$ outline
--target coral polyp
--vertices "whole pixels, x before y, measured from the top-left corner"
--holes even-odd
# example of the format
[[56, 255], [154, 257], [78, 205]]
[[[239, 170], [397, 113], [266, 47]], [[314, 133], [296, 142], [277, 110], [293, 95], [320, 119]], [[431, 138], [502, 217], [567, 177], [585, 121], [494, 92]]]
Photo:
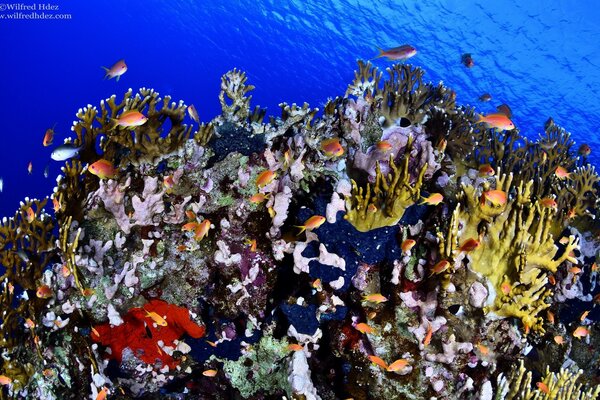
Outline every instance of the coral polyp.
[[[187, 104], [143, 87], [78, 110], [70, 144], [80, 149], [75, 158], [66, 161], [50, 199], [24, 201], [14, 216], [0, 223], [0, 261], [4, 268], [0, 281], [1, 323], [0, 398], [65, 399], [113, 395], [123, 398], [154, 398], [167, 392], [182, 398], [424, 399], [589, 399], [597, 397], [596, 355], [586, 348], [598, 345], [598, 332], [586, 313], [575, 315], [573, 303], [579, 300], [589, 312], [597, 295], [598, 174], [572, 152], [570, 134], [550, 120], [537, 141], [477, 122], [476, 109], [456, 104], [456, 92], [443, 85], [424, 82], [425, 70], [408, 64], [395, 64], [384, 72], [362, 60], [345, 95], [328, 100], [322, 111], [312, 106], [281, 103], [278, 116], [252, 104], [250, 78], [235, 68], [221, 78], [221, 114], [206, 123], [186, 117]], [[54, 214], [44, 211], [51, 201]]]

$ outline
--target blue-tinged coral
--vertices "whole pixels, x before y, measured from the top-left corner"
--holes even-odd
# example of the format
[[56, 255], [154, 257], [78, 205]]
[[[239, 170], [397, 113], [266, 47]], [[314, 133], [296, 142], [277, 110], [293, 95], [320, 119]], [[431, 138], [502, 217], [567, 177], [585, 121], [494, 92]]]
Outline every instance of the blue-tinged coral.
[[[598, 300], [597, 173], [573, 154], [570, 135], [550, 120], [538, 141], [522, 137], [517, 130], [501, 131], [478, 123], [474, 109], [456, 105], [454, 92], [442, 84], [425, 83], [423, 69], [406, 64], [389, 67], [385, 75], [373, 65], [362, 61], [345, 95], [328, 100], [322, 111], [307, 104], [281, 104], [278, 116], [252, 104], [247, 75], [235, 69], [221, 79], [221, 115], [197, 126], [186, 119], [186, 104], [146, 88], [78, 110], [71, 143], [82, 148], [76, 158], [66, 161], [51, 197], [54, 218], [42, 211], [48, 200], [25, 202], [13, 218], [3, 220], [0, 229], [2, 329], [1, 397], [74, 398], [109, 393], [123, 398], [169, 396], [203, 398], [408, 399], [591, 398], [597, 394], [596, 357], [587, 346], [598, 346], [592, 302]], [[130, 110], [148, 119], [138, 126], [125, 128], [114, 122]], [[115, 171], [107, 177], [94, 175], [89, 166], [101, 159]]]

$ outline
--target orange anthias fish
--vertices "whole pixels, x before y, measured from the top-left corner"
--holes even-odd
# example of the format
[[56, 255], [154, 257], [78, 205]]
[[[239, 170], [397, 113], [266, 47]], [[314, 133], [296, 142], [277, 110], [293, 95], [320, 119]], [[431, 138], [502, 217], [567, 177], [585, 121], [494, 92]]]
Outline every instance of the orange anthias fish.
[[496, 173], [490, 164], [484, 164], [479, 167], [479, 175], [482, 176], [492, 176]]
[[257, 243], [256, 239], [246, 239], [245, 244], [251, 245], [250, 246], [250, 251], [252, 252], [256, 252], [257, 247]]
[[5, 375], [0, 375], [0, 385], [8, 385], [12, 383], [12, 379], [9, 377]]
[[580, 321], [582, 322], [586, 319], [590, 312], [590, 310], [586, 310], [588, 311], [583, 312], [581, 316], [580, 317]]
[[150, 312], [144, 308], [143, 309], [146, 313], [146, 317], [148, 317], [152, 319], [157, 325], [162, 326], [167, 326], [167, 321], [161, 316], [155, 312], [154, 311]]
[[551, 311], [547, 310], [547, 315], [548, 321], [550, 324], [554, 324], [555, 322], [555, 315]]
[[358, 323], [355, 327], [358, 331], [364, 334], [368, 334], [367, 333], [371, 334], [375, 332], [374, 328], [365, 323]]
[[117, 79], [115, 80], [119, 81], [120, 76], [124, 74], [127, 70], [127, 66], [124, 60], [118, 60], [110, 69], [108, 68], [103, 66], [102, 68], [106, 71], [105, 78], [106, 79], [111, 79], [116, 77]]
[[36, 296], [39, 298], [46, 299], [52, 297], [53, 293], [49, 286], [44, 284], [38, 287], [36, 292]]
[[163, 184], [166, 189], [168, 192], [172, 190], [175, 184], [174, 180], [173, 175], [168, 175], [163, 178]]
[[591, 153], [591, 147], [585, 143], [580, 146], [578, 151], [579, 155], [583, 156], [584, 157], [588, 157]]
[[398, 359], [388, 366], [387, 371], [392, 372], [394, 372], [399, 371], [403, 369], [409, 364], [408, 360], [404, 359]]
[[548, 387], [545, 383], [541, 382], [537, 382], [536, 385], [539, 390], [546, 394], [549, 394], [550, 392]]
[[269, 170], [265, 170], [258, 175], [256, 179], [256, 183], [257, 187], [261, 188], [267, 185], [272, 182], [276, 175], [273, 171]]
[[430, 344], [432, 337], [432, 327], [430, 323], [428, 323], [428, 325], [425, 337], [424, 336], [423, 344], [424, 346], [428, 346]]
[[379, 293], [374, 293], [376, 294], [371, 294], [363, 296], [363, 301], [376, 303], [377, 304], [388, 301], [388, 298], [385, 297]]
[[326, 221], [326, 218], [322, 216], [318, 215], [314, 215], [305, 221], [304, 225], [298, 226], [294, 226], [300, 229], [299, 233], [297, 234], [299, 235], [306, 230], [311, 231], [318, 228], [319, 227]]
[[378, 48], [379, 54], [374, 58], [386, 57], [390, 60], [399, 60], [403, 61], [415, 56], [417, 52], [416, 48], [407, 44], [399, 46], [385, 50]]
[[371, 362], [376, 365], [384, 369], [387, 369], [388, 367], [387, 363], [384, 360], [377, 356], [373, 355], [369, 355], [368, 357]]
[[376, 146], [378, 150], [382, 152], [386, 152], [392, 149], [392, 145], [387, 141], [379, 141]]
[[254, 204], [259, 204], [266, 200], [268, 197], [269, 196], [263, 193], [256, 193], [249, 198], [249, 201]]
[[43, 138], [43, 142], [42, 143], [44, 147], [50, 146], [53, 142], [54, 132], [54, 127], [52, 128], [48, 128], [45, 133]]
[[485, 123], [488, 127], [492, 128], [496, 128], [502, 130], [511, 130], [515, 129], [513, 122], [505, 115], [501, 113], [494, 114], [489, 114], [486, 116], [479, 115], [476, 123]]
[[201, 241], [208, 233], [209, 229], [211, 228], [211, 224], [210, 220], [206, 219], [199, 223], [195, 229], [195, 233], [194, 237], [197, 241]]
[[187, 107], [187, 109], [188, 113], [193, 120], [197, 123], [199, 123], [199, 116], [196, 109], [194, 105], [193, 104]]
[[60, 203], [56, 198], [52, 198], [54, 212], [56, 213], [56, 212], [60, 211], [61, 208]]
[[32, 223], [34, 221], [35, 217], [35, 213], [31, 207], [27, 207], [26, 212], [25, 218], [28, 223]]
[[412, 249], [416, 244], [416, 241], [412, 239], [407, 239], [403, 241], [401, 245], [401, 248], [404, 253], [406, 253]]
[[333, 138], [329, 139], [326, 139], [321, 142], [321, 149], [327, 157], [331, 157], [336, 156], [340, 156], [344, 154], [344, 149], [341, 144], [338, 138]]
[[130, 110], [121, 114], [117, 120], [114, 120], [115, 125], [125, 128], [134, 128], [145, 124], [148, 118], [136, 110]]
[[563, 336], [559, 335], [557, 335], [553, 338], [555, 342], [556, 343], [560, 345], [561, 345], [565, 343]]
[[573, 336], [580, 339], [586, 336], [590, 333], [588, 329], [582, 326], [577, 327], [573, 333]]
[[96, 400], [104, 400], [106, 399], [109, 392], [107, 387], [105, 386], [104, 385], [100, 391], [99, 391], [97, 395]]
[[285, 348], [289, 351], [301, 351], [305, 348], [302, 345], [298, 344], [290, 344]]
[[555, 175], [561, 180], [566, 179], [570, 177], [570, 175], [564, 167], [560, 166], [558, 166], [555, 171]]
[[439, 193], [431, 193], [427, 198], [423, 198], [423, 201], [419, 204], [437, 205], [441, 203], [444, 199], [443, 195]]
[[476, 249], [480, 246], [480, 241], [476, 239], [472, 238], [468, 238], [459, 248], [459, 251], [464, 252], [468, 252], [472, 251]]
[[101, 159], [92, 164], [88, 167], [88, 171], [94, 175], [95, 175], [101, 179], [111, 179], [117, 176], [118, 171], [109, 160]]
[[558, 205], [556, 201], [552, 198], [551, 198], [547, 197], [549, 198], [544, 198], [540, 200], [540, 203], [543, 207], [556, 209]]
[[183, 225], [182, 227], [182, 231], [195, 231], [199, 224], [195, 221], [191, 222], [189, 222]]
[[431, 273], [430, 276], [437, 274], [439, 274], [447, 270], [450, 266], [450, 262], [446, 260], [443, 260], [439, 262], [431, 269]]
[[217, 375], [218, 371], [214, 369], [211, 369], [203, 371], [202, 375], [208, 377], [215, 377]]
[[32, 172], [32, 162], [31, 160], [28, 164], [27, 168], [28, 174], [30, 174], [31, 176]]

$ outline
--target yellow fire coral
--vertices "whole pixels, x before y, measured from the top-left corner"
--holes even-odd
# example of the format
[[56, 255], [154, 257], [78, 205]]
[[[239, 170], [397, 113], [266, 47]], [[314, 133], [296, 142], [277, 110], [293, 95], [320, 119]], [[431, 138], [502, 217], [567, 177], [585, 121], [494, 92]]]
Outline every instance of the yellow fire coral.
[[498, 378], [498, 387], [495, 399], [500, 400], [595, 400], [600, 393], [600, 386], [598, 386], [584, 390], [581, 384], [576, 383], [578, 379], [582, 374], [582, 370], [575, 372], [570, 370], [562, 369], [557, 373], [551, 372], [547, 366], [544, 377], [538, 382], [537, 389], [532, 389], [532, 372], [525, 369], [523, 360], [521, 360], [518, 367], [514, 367], [507, 379], [502, 373]]
[[[578, 241], [574, 236], [570, 237], [563, 253], [557, 257], [558, 248], [555, 244], [551, 230], [556, 222], [556, 213], [553, 209], [544, 207], [538, 202], [531, 202], [532, 181], [526, 183], [522, 182], [515, 188], [516, 195], [504, 204], [496, 207], [480, 201], [477, 189], [469, 185], [463, 185], [463, 194], [458, 198], [460, 202], [453, 214], [448, 235], [441, 248], [443, 256], [453, 256], [459, 253], [458, 244], [472, 238], [480, 240], [480, 245], [468, 253], [469, 267], [487, 279], [496, 292], [494, 304], [485, 309], [504, 317], [512, 316], [521, 319], [526, 329], [530, 328], [543, 333], [542, 318], [537, 315], [548, 306], [544, 300], [552, 293], [544, 287], [547, 282], [547, 273], [554, 273], [560, 264], [566, 261], [577, 262], [570, 252], [578, 248]], [[497, 182], [497, 189], [509, 193], [511, 189], [512, 175], [499, 175]], [[484, 185], [483, 191], [489, 190], [489, 185]]]
[[379, 163], [376, 164], [376, 178], [373, 188], [368, 182], [366, 189], [357, 186], [356, 182], [352, 179], [352, 194], [350, 198], [345, 200], [347, 212], [344, 218], [354, 225], [357, 230], [364, 232], [386, 226], [392, 226], [398, 223], [404, 214], [405, 210], [418, 200], [427, 164], [422, 167], [416, 180], [412, 185], [408, 165], [411, 142], [409, 141], [399, 167], [393, 162], [393, 156], [390, 156], [389, 164], [392, 172], [386, 177], [381, 172]]

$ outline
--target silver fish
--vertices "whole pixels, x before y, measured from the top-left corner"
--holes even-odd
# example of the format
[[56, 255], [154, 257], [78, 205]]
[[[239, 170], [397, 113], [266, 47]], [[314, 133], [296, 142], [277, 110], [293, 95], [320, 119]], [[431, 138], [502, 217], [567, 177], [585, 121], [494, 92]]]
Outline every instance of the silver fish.
[[3, 192], [3, 184], [4, 186], [3, 178], [0, 177], [0, 193]]
[[54, 149], [51, 154], [51, 158], [56, 161], [63, 161], [71, 158], [76, 156], [83, 147], [84, 146], [77, 147], [69, 143], [61, 145]]
[[47, 164], [44, 170], [43, 174], [45, 178], [48, 178], [49, 174], [49, 166], [50, 168], [49, 164]]

